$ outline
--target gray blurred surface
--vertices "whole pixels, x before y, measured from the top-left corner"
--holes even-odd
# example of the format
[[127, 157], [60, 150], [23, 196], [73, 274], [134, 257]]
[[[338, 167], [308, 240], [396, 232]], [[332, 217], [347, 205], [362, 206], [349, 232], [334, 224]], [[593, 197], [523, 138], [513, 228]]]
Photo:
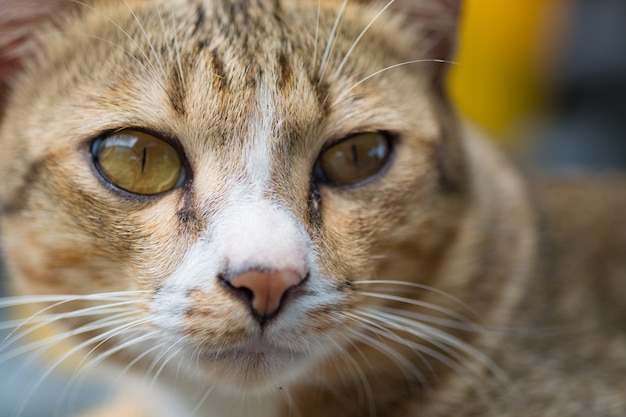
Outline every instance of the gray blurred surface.
[[[49, 377], [41, 380], [41, 376], [46, 370], [45, 365], [35, 360], [30, 360], [26, 355], [18, 358], [0, 362], [0, 417], [68, 417], [86, 409], [92, 404], [100, 401], [104, 388], [88, 381], [79, 385], [76, 390], [67, 390], [67, 382], [70, 376], [53, 374]], [[6, 282], [4, 268], [0, 272], [0, 296], [5, 295]], [[9, 312], [4, 309], [0, 308], [0, 324], [10, 319]], [[0, 330], [0, 346], [10, 334], [10, 330]], [[41, 386], [32, 392], [32, 396], [28, 398], [32, 388], [41, 381]], [[7, 352], [0, 349], [0, 358]], [[23, 412], [18, 412], [24, 403]]]
[[536, 147], [533, 154], [536, 165], [547, 171], [556, 172], [620, 169], [626, 168], [626, 0], [579, 0], [574, 15], [574, 30], [556, 88], [557, 111], [550, 120], [546, 120], [536, 139]]

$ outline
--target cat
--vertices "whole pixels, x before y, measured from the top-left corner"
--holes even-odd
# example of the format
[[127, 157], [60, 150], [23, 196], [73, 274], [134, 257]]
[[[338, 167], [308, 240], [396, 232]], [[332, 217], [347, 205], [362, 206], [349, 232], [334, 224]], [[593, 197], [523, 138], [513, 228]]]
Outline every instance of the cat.
[[[0, 189], [2, 248], [14, 291], [24, 295], [4, 298], [2, 308], [31, 307], [34, 313], [18, 323], [2, 345], [3, 358], [30, 351], [42, 357], [59, 342], [70, 338], [74, 345], [44, 367], [46, 375], [76, 352], [86, 373], [104, 362], [114, 386], [127, 379], [126, 394], [85, 414], [125, 416], [379, 416], [383, 417], [544, 416], [625, 416], [626, 408], [626, 228], [623, 224], [626, 182], [618, 175], [578, 181], [526, 179], [475, 130], [458, 117], [444, 90], [446, 70], [452, 60], [461, 5], [457, 0], [336, 1], [324, 0], [53, 0], [0, 0], [0, 75], [2, 82]], [[54, 325], [57, 333], [29, 341], [30, 334], [43, 325]], [[24, 401], [37, 401], [36, 386]]]

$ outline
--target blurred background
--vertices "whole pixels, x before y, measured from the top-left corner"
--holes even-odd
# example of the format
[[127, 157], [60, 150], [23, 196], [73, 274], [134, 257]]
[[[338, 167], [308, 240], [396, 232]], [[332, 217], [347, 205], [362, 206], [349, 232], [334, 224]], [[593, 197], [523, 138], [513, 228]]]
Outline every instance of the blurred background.
[[[607, 171], [626, 167], [626, 0], [465, 0], [457, 64], [451, 68], [449, 89], [462, 114], [486, 132], [523, 165], [544, 171], [568, 174], [583, 171]], [[80, 410], [102, 394], [101, 386], [86, 384], [73, 394], [70, 403], [63, 400], [66, 393], [62, 376], [43, 379], [41, 387], [28, 402], [20, 417], [69, 416], [72, 410]], [[3, 360], [0, 352], [0, 417], [15, 417], [15, 405], [20, 403], [33, 385], [38, 382], [41, 371], [35, 362], [29, 364], [14, 360]], [[0, 308], [0, 322], [7, 320], [6, 311]], [[0, 341], [4, 338], [0, 328]]]
[[626, 0], [509, 0], [496, 2], [485, 0], [466, 0], [464, 6], [457, 65], [452, 68], [449, 87], [452, 96], [463, 114], [488, 133], [526, 165], [545, 171], [564, 173], [592, 170], [620, 169], [626, 167]]

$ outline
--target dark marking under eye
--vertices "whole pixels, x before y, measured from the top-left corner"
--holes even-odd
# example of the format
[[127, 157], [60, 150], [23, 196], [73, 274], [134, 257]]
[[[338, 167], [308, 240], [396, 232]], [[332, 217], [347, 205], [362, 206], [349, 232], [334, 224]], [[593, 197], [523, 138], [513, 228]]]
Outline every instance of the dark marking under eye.
[[309, 196], [308, 205], [309, 218], [310, 222], [314, 227], [319, 229], [322, 225], [321, 210], [322, 198], [315, 181], [311, 181]]
[[194, 191], [192, 181], [187, 181], [182, 187], [182, 194], [183, 198], [182, 205], [176, 213], [178, 220], [182, 228], [181, 232], [183, 233], [190, 234], [195, 237], [196, 237], [204, 227], [201, 221], [201, 218], [194, 203], [195, 199]]

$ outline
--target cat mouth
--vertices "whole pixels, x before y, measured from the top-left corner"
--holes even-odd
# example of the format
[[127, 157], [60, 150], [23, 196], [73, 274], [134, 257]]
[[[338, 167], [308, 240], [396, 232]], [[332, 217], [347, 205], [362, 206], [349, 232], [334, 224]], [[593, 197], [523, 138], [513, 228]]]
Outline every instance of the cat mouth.
[[225, 347], [217, 349], [206, 350], [201, 356], [207, 360], [212, 361], [231, 361], [235, 364], [241, 361], [275, 361], [283, 359], [293, 361], [306, 356], [303, 352], [281, 346], [276, 345], [260, 337], [249, 341], [239, 343], [231, 347]]
[[308, 368], [307, 364], [311, 363], [310, 355], [303, 351], [273, 344], [260, 338], [228, 347], [207, 349], [198, 353], [199, 363], [209, 379], [220, 381], [220, 389], [233, 389], [259, 393], [267, 390], [269, 381], [287, 383], [295, 378]]

